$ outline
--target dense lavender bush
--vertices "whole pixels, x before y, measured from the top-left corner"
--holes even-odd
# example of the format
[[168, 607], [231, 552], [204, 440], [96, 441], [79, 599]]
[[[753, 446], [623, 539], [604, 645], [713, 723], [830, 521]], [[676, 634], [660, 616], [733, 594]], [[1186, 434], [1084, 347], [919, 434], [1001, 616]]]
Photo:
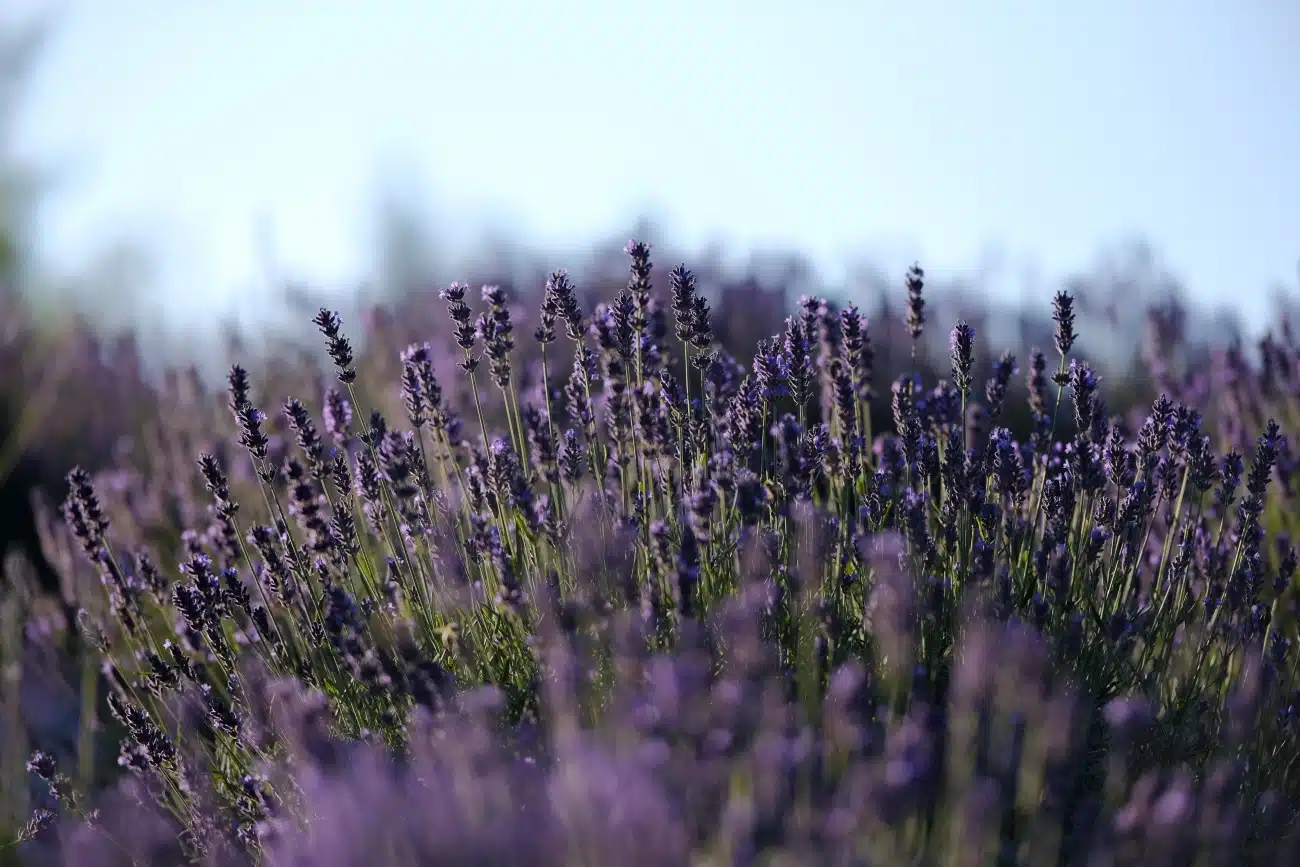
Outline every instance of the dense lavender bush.
[[[922, 269], [909, 269], [901, 297], [909, 371], [881, 369], [877, 321], [809, 296], [742, 364], [719, 343], [718, 316], [684, 265], [656, 281], [647, 244], [629, 243], [627, 285], [590, 308], [563, 271], [547, 279], [536, 311], [523, 311], [500, 286], [443, 288], [441, 339], [392, 353], [386, 387], [335, 312], [316, 314], [333, 375], [285, 371], [304, 391], [270, 392], [235, 365], [219, 407], [194, 379], [169, 384], [169, 410], [110, 474], [75, 470], [46, 547], [66, 557], [121, 742], [122, 782], [94, 799], [45, 751], [27, 763], [52, 796], [18, 836], [66, 864], [1009, 864], [1294, 864], [1299, 784], [1291, 450], [1299, 351], [1287, 331], [1252, 369], [1238, 348], [1224, 358], [1223, 398], [1207, 421], [1205, 382], [1159, 349], [1163, 393], [1136, 418], [1108, 412], [1099, 369], [1080, 356], [1076, 299], [1057, 294], [1050, 347], [983, 358], [979, 329], [963, 320], [950, 331], [948, 375], [923, 375], [924, 341], [935, 326]], [[1014, 400], [1027, 420], [1017, 433], [1005, 425]], [[873, 398], [889, 408], [885, 424], [869, 411]]]

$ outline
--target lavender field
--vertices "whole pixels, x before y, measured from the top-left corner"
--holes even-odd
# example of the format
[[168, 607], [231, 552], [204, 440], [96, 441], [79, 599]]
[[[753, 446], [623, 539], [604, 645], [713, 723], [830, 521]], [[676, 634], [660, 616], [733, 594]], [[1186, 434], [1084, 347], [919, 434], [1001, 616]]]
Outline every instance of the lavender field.
[[10, 862], [78, 865], [893, 865], [1289, 865], [1300, 859], [1300, 684], [1296, 669], [1295, 426], [1300, 419], [1300, 348], [1285, 316], [1259, 346], [1193, 344], [1168, 304], [1145, 311], [1149, 338], [1136, 369], [1090, 356], [1082, 299], [1062, 290], [1024, 320], [1025, 346], [997, 346], [968, 318], [943, 322], [921, 265], [899, 275], [876, 311], [749, 286], [707, 293], [688, 265], [652, 263], [652, 249], [631, 241], [617, 286], [556, 271], [533, 286], [451, 284], [419, 291], [354, 323], [319, 309], [316, 351], [285, 347], [254, 364], [235, 355], [223, 389], [188, 369], [149, 379], [128, 341], [104, 347], [87, 327], [49, 343], [14, 301], [4, 321], [9, 428], [5, 526], [16, 529], [30, 493], [40, 540], [5, 561], [2, 809]]

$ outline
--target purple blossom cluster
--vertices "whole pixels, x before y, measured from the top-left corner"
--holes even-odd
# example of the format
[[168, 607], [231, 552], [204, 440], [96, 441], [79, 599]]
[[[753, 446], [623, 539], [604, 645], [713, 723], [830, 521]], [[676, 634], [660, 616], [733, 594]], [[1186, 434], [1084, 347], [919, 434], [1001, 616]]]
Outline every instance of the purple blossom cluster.
[[906, 271], [892, 320], [808, 295], [742, 353], [729, 338], [732, 319], [684, 264], [657, 283], [649, 245], [631, 241], [627, 282], [595, 304], [563, 270], [549, 274], [526, 307], [507, 286], [448, 284], [434, 302], [441, 330], [392, 347], [396, 323], [375, 321], [357, 345], [337, 311], [314, 315], [328, 362], [260, 379], [235, 364], [220, 395], [175, 376], [158, 400], [164, 410], [102, 474], [73, 469], [43, 545], [76, 595], [78, 651], [99, 668], [104, 722], [117, 732], [117, 780], [93, 793], [65, 762], [37, 749], [25, 766], [43, 796], [17, 835], [18, 850], [70, 865], [735, 864], [966, 865], [1293, 864], [1300, 855], [1300, 692], [1292, 451], [1286, 433], [1300, 410], [1300, 351], [1288, 327], [1263, 341], [1257, 364], [1236, 344], [1209, 365], [1177, 353], [1176, 317], [1152, 312], [1158, 394], [1129, 412], [1108, 410], [1105, 368], [1082, 355], [1081, 310], [1071, 292], [1053, 298], [1051, 331], [1021, 367], [1013, 350], [992, 350], [973, 316], [951, 329], [944, 365], [928, 366], [924, 341], [936, 315], [919, 265]]

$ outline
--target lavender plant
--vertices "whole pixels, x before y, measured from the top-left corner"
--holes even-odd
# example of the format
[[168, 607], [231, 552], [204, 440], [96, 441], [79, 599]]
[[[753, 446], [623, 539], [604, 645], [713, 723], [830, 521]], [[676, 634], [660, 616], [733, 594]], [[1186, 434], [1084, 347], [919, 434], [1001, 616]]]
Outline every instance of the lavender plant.
[[[537, 388], [520, 357], [523, 314], [501, 286], [483, 287], [477, 316], [465, 283], [443, 289], [452, 339], [415, 343], [396, 354], [396, 387], [371, 394], [340, 315], [323, 308], [315, 318], [333, 366], [332, 379], [274, 405], [242, 366], [231, 367], [225, 404], [234, 435], [212, 434], [173, 499], [184, 506], [109, 501], [89, 472], [70, 474], [61, 532], [82, 551], [84, 631], [102, 666], [109, 707], [122, 731], [123, 784], [91, 809], [44, 754], [29, 764], [64, 813], [35, 812], [21, 837], [54, 836], [67, 864], [1062, 864], [1293, 864], [1298, 799], [1295, 551], [1290, 542], [1292, 391], [1280, 371], [1297, 369], [1297, 349], [1269, 349], [1270, 388], [1243, 389], [1245, 362], [1234, 361], [1238, 402], [1214, 431], [1181, 388], [1157, 398], [1137, 422], [1108, 413], [1098, 369], [1077, 354], [1075, 299], [1063, 292], [1053, 301], [1056, 361], [1030, 350], [1025, 401], [1033, 423], [1019, 437], [1003, 424], [1018, 368], [1011, 352], [980, 362], [977, 329], [964, 320], [951, 331], [951, 378], [926, 380], [917, 357], [927, 318], [921, 267], [907, 271], [904, 324], [915, 367], [891, 379], [892, 429], [875, 434], [868, 403], [880, 382], [871, 323], [856, 309], [809, 296], [745, 365], [718, 343], [712, 309], [691, 270], [675, 267], [658, 295], [648, 244], [629, 243], [630, 279], [616, 296], [585, 311], [568, 273], [553, 272], [540, 296]], [[181, 466], [170, 460], [121, 487], [159, 493], [179, 480]], [[186, 532], [160, 539], [173, 518]]]

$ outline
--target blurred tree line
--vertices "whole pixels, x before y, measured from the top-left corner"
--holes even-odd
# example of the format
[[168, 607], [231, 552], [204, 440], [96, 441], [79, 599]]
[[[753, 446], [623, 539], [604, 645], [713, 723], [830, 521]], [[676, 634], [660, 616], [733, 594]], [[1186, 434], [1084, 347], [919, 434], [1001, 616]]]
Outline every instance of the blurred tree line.
[[32, 224], [32, 213], [39, 185], [39, 174], [34, 168], [21, 162], [13, 149], [14, 133], [21, 97], [40, 44], [39, 32], [25, 29], [19, 32], [0, 32], [0, 291], [15, 293], [24, 275], [21, 270], [31, 259], [30, 252], [31, 238], [26, 232]]

